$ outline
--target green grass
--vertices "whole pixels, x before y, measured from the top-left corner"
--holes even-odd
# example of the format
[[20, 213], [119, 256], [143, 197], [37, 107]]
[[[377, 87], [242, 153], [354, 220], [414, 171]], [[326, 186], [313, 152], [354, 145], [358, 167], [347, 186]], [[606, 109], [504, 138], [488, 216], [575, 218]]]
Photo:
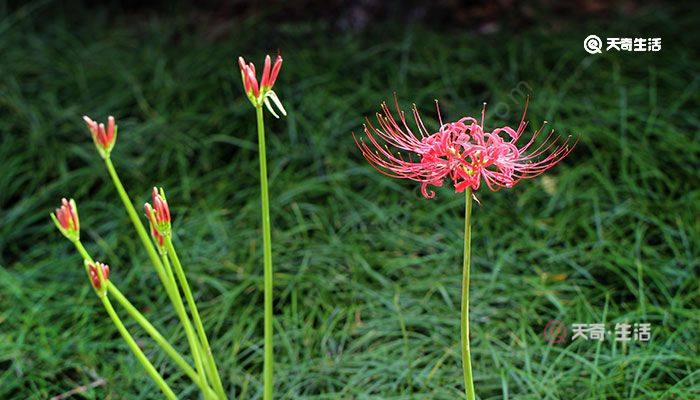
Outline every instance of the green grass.
[[[363, 32], [331, 33], [323, 24], [266, 24], [264, 20], [233, 21], [230, 34], [213, 41], [205, 24], [194, 28], [181, 17], [109, 16], [104, 12], [48, 15], [40, 3], [0, 17], [0, 331], [0, 399], [45, 399], [104, 377], [107, 384], [82, 393], [85, 399], [154, 399], [161, 395], [128, 350], [90, 288], [79, 258], [47, 218], [62, 196], [73, 196], [79, 205], [85, 245], [99, 259], [111, 265], [111, 279], [185, 353], [186, 339], [111, 185], [80, 117], [85, 113], [101, 120], [113, 112], [121, 128], [112, 158], [135, 202], [144, 203], [153, 184], [164, 185], [173, 211], [176, 243], [196, 295], [227, 389], [245, 399], [262, 398], [262, 261], [254, 113], [241, 89], [235, 58], [242, 54], [259, 63], [265, 53], [281, 49], [286, 60], [276, 88], [290, 115], [282, 121], [267, 120], [276, 300], [276, 391], [278, 399], [458, 399], [462, 394], [458, 348], [463, 198], [444, 187], [432, 201], [421, 198], [417, 184], [387, 179], [367, 166], [349, 135], [396, 90], [403, 105], [415, 102], [434, 128], [433, 99], [439, 98], [444, 119], [480, 113], [482, 101], [490, 104], [486, 127], [518, 122], [525, 93], [531, 94], [529, 118], [536, 127], [545, 118], [559, 132], [581, 138], [573, 154], [544, 177], [498, 193], [481, 191], [473, 213], [472, 304], [472, 354], [477, 393], [481, 399], [688, 399], [700, 396], [698, 329], [699, 190], [697, 170], [700, 153], [698, 99], [700, 61], [692, 49], [699, 39], [696, 18], [685, 9], [642, 9], [640, 16], [594, 24], [569, 21], [553, 32], [546, 23], [484, 37], [459, 30], [437, 33], [428, 25], [386, 24]], [[551, 345], [542, 340], [542, 328], [551, 318], [571, 323], [651, 322], [654, 335], [649, 343], [579, 342]], [[592, 33], [663, 37], [662, 53], [586, 55], [581, 48], [582, 38]], [[132, 322], [128, 324], [149, 357], [182, 398], [195, 398], [196, 390]]]

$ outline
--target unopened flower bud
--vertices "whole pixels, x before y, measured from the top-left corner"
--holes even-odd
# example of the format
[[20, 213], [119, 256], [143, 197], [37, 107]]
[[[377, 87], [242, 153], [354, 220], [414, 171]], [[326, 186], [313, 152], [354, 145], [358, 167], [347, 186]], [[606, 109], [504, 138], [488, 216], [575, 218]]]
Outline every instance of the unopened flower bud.
[[264, 67], [259, 85], [255, 72], [255, 67], [253, 63], [248, 63], [240, 56], [238, 60], [245, 92], [252, 104], [256, 107], [260, 107], [264, 104], [275, 118], [280, 118], [272, 106], [276, 106], [280, 113], [286, 116], [286, 111], [278, 97], [272, 89], [282, 66], [282, 57], [278, 54], [273, 64], [269, 55], [265, 57]]
[[55, 210], [51, 217], [59, 230], [65, 237], [72, 241], [76, 241], [79, 240], [80, 227], [76, 203], [73, 199], [68, 200], [64, 197], [61, 202], [61, 206]]
[[161, 187], [160, 191], [154, 187], [152, 193], [152, 201], [153, 205], [146, 203], [144, 207], [146, 215], [149, 221], [151, 234], [161, 253], [165, 253], [165, 238], [170, 235], [171, 229], [171, 219], [170, 212], [163, 189]]
[[[109, 274], [110, 270], [108, 265], [98, 262], [91, 263], [86, 260], [85, 262], [87, 267], [89, 276], [92, 284], [96, 290], [101, 290], [103, 282], [107, 283], [109, 279]], [[100, 269], [101, 271], [102, 275], [101, 280], [99, 274]]]
[[110, 116], [108, 117], [107, 126], [102, 123], [98, 123], [94, 121], [87, 116], [82, 117], [87, 125], [96, 147], [102, 158], [108, 158], [115, 143], [118, 129], [114, 117]]

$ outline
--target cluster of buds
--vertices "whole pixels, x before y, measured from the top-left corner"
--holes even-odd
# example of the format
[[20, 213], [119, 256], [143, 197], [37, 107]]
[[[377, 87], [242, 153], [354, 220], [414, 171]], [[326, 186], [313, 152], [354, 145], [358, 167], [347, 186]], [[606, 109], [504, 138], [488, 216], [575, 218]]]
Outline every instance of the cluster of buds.
[[[95, 290], [99, 291], [106, 289], [106, 284], [108, 283], [110, 270], [108, 265], [98, 262], [93, 262], [86, 260], [84, 262], [91, 282]], [[105, 284], [103, 289], [103, 283]]]
[[61, 202], [61, 206], [54, 211], [56, 212], [51, 214], [51, 217], [59, 231], [67, 238], [73, 242], [78, 241], [80, 237], [80, 227], [77, 208], [75, 201], [72, 199], [68, 200], [63, 198]]
[[108, 118], [107, 126], [105, 127], [104, 123], [98, 123], [94, 121], [87, 116], [82, 117], [87, 125], [97, 149], [102, 158], [104, 159], [108, 158], [115, 143], [118, 129], [117, 124], [116, 126], [114, 117], [110, 116]]
[[159, 251], [163, 254], [166, 250], [166, 244], [165, 239], [171, 235], [171, 220], [170, 211], [162, 188], [159, 190], [154, 187], [152, 193], [152, 205], [148, 203], [144, 205], [146, 217], [149, 219], [151, 234], [158, 247]]
[[278, 108], [282, 115], [286, 116], [286, 111], [281, 102], [272, 88], [276, 80], [282, 65], [282, 57], [278, 54], [273, 65], [270, 57], [268, 54], [265, 59], [264, 66], [259, 85], [256, 76], [255, 67], [253, 63], [246, 63], [242, 56], [238, 60], [245, 92], [252, 104], [256, 107], [260, 107], [264, 104], [275, 118], [280, 118], [273, 108], [271, 102]]
[[[67, 238], [78, 246], [80, 239], [80, 227], [76, 203], [73, 199], [68, 200], [63, 198], [61, 202], [61, 206], [52, 213], [51, 217], [59, 231]], [[87, 273], [94, 288], [99, 291], [103, 290], [103, 283], [108, 281], [109, 275], [109, 266], [98, 262], [93, 262], [86, 259], [84, 261]]]

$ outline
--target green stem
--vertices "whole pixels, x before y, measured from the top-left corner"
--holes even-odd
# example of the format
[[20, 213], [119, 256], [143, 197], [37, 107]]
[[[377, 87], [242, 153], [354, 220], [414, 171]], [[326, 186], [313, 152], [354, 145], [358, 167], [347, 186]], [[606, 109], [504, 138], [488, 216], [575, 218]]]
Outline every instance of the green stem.
[[88, 261], [88, 262], [92, 263], [93, 261], [91, 257], [85, 248], [79, 240], [73, 242], [80, 255], [81, 255], [83, 259]]
[[199, 386], [202, 391], [207, 393], [212, 397], [216, 397], [216, 393], [208, 386], [202, 383], [198, 374], [189, 364], [177, 351], [160, 333], [133, 305], [118, 289], [113, 282], [109, 282], [108, 289], [110, 293], [120, 304], [127, 312], [149, 335], [183, 371], [193, 382]]
[[[172, 289], [169, 289], [168, 280], [157, 252], [154, 246], [129, 197], [125, 190], [110, 158], [106, 158], [104, 161], [114, 184], [132, 223], [143, 245], [146, 250], [153, 265], [162, 283], [168, 291], [168, 294], [172, 293]], [[170, 300], [174, 302], [173, 296]]]
[[[212, 390], [189, 365], [172, 346], [128, 300], [111, 281], [107, 287], [110, 292], [126, 310], [163, 349], [205, 393], [206, 396], [216, 398], [216, 394]], [[79, 240], [73, 242], [80, 255], [85, 259], [92, 263], [93, 261], [90, 255]]]
[[475, 400], [475, 393], [473, 381], [470, 350], [469, 335], [470, 330], [469, 325], [469, 294], [470, 272], [471, 227], [472, 191], [468, 188], [465, 192], [466, 196], [465, 215], [464, 255], [463, 258], [463, 270], [461, 306], [461, 353], [463, 370], [464, 386], [467, 400]]
[[[195, 334], [192, 326], [179, 293], [179, 290], [175, 296], [174, 306], [184, 328], [192, 355], [195, 362], [195, 366], [203, 385], [208, 385], [200, 351], [201, 346]], [[172, 284], [175, 284], [175, 279], [170, 264], [166, 255], [162, 255], [162, 262], [165, 268], [165, 271]], [[178, 290], [176, 286], [174, 290]]]
[[171, 238], [167, 236], [166, 241], [167, 250], [170, 258], [175, 268], [175, 272], [183, 292], [184, 292], [197, 332], [204, 356], [207, 363], [205, 366], [215, 385], [217, 395], [222, 399], [226, 399], [225, 392], [221, 380], [211, 349], [202, 321], [188, 282], [180, 261], [172, 242]]
[[[105, 158], [105, 163], [112, 180], [142, 243], [147, 252], [152, 263], [176, 311], [180, 308], [184, 311], [184, 306], [171, 271], [169, 265], [164, 264], [168, 261], [165, 257], [161, 259], [158, 254], [141, 220], [140, 220], [133, 204], [125, 190], [110, 158]], [[188, 339], [193, 358], [197, 366], [198, 359], [201, 368], [201, 359], [199, 353], [199, 345], [195, 336], [191, 337], [188, 333]], [[177, 311], [182, 325], [185, 329], [186, 333], [193, 331], [192, 327], [186, 312]], [[206, 383], [206, 377], [199, 367], [197, 369], [205, 385]], [[205, 397], [208, 397], [205, 392]]]
[[264, 376], [263, 381], [264, 385], [263, 400], [272, 400], [273, 396], [273, 272], [271, 250], [271, 236], [267, 172], [265, 138], [263, 112], [262, 105], [256, 107], [257, 126], [259, 147], [260, 181], [261, 194], [264, 264]]
[[140, 348], [123, 324], [119, 318], [106, 295], [104, 296], [99, 296], [103, 303], [106, 310], [122, 336], [136, 357], [141, 363], [150, 377], [154, 380], [166, 397], [171, 400], [176, 400], [177, 397], [172, 390], [150, 362]]

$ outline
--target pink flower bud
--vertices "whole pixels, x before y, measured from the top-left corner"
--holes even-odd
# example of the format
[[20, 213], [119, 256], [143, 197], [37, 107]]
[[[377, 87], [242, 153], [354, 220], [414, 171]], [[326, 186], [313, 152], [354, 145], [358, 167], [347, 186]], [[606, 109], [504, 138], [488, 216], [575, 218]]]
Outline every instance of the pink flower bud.
[[109, 274], [110, 270], [108, 265], [98, 262], [93, 263], [88, 263], [88, 271], [91, 282], [94, 288], [98, 290], [102, 289], [102, 283], [99, 276], [97, 267], [101, 268], [102, 273], [102, 277], [105, 282], [109, 280]]
[[151, 234], [160, 251], [163, 252], [165, 248], [165, 238], [169, 236], [171, 227], [170, 225], [171, 221], [170, 211], [162, 188], [159, 190], [154, 187], [152, 193], [152, 205], [147, 202], [144, 206], [146, 215], [149, 221]]
[[106, 158], [109, 154], [114, 146], [117, 133], [117, 128], [114, 117], [110, 116], [108, 118], [107, 127], [102, 123], [98, 123], [94, 121], [87, 116], [82, 116], [87, 125], [96, 146], [102, 157]]
[[80, 225], [77, 211], [77, 207], [73, 199], [68, 200], [64, 197], [61, 202], [61, 206], [55, 210], [55, 211], [51, 216], [57, 227], [63, 235], [72, 240], [77, 240], [79, 236]]
[[171, 223], [171, 218], [169, 208], [166, 200], [161, 194], [155, 186], [152, 191], [152, 196], [153, 206], [156, 212], [156, 218], [159, 223]]
[[158, 228], [158, 223], [156, 220], [156, 212], [149, 203], [144, 204], [145, 213], [149, 221], [151, 235], [154, 240], [159, 247], [159, 248], [163, 248], [165, 244], [164, 237], [160, 232]]
[[269, 55], [267, 55], [264, 62], [264, 65], [259, 86], [256, 76], [254, 64], [250, 63], [246, 64], [245, 60], [241, 57], [238, 58], [239, 66], [241, 71], [244, 88], [247, 94], [257, 99], [261, 95], [272, 89], [279, 73], [282, 63], [282, 57], [278, 55], [273, 64]]

